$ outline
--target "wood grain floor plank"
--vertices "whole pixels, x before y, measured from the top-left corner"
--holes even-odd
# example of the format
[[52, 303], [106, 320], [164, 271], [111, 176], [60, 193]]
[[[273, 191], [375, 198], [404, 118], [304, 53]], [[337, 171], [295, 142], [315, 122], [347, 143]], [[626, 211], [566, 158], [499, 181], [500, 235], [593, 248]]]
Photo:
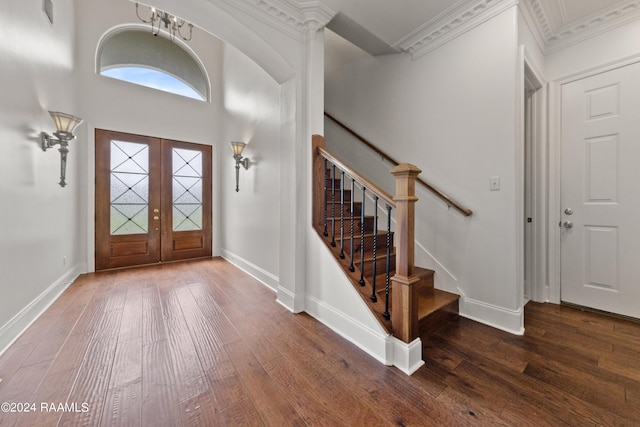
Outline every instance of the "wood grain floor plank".
[[[485, 356], [482, 349], [478, 349], [472, 345], [458, 340], [452, 341], [435, 334], [430, 338], [436, 341], [442, 346], [471, 362], [475, 366], [489, 373], [494, 376], [502, 378], [520, 398], [528, 399], [540, 408], [546, 408], [552, 414], [562, 419], [570, 419], [573, 425], [580, 425], [599, 424], [614, 425], [618, 423], [623, 423], [623, 419], [613, 412], [603, 411], [587, 402], [551, 385], [508, 368], [496, 362], [490, 357]], [[506, 334], [504, 338], [508, 338], [510, 334]]]
[[18, 345], [15, 344], [5, 351], [0, 358], [0, 378], [3, 380], [0, 383], [0, 396], [4, 388], [6, 388], [15, 374], [20, 368], [24, 360], [28, 358], [37, 346], [37, 342], [33, 343]]
[[[142, 337], [119, 341], [116, 348], [112, 368], [101, 421], [101, 425], [120, 425], [128, 423], [141, 424], [142, 372]], [[122, 332], [126, 336], [128, 329]]]
[[[35, 412], [23, 413], [17, 424], [19, 426], [56, 426], [62, 415], [62, 411], [58, 411], [55, 405], [67, 402], [69, 394], [76, 379], [77, 374], [77, 370], [66, 371], [48, 375], [45, 377], [32, 398], [31, 402], [36, 405], [37, 410]], [[77, 408], [82, 411], [82, 405]], [[44, 402], [45, 406], [41, 406]]]
[[441, 336], [446, 336], [453, 341], [466, 343], [466, 344], [482, 351], [484, 355], [492, 360], [517, 372], [522, 372], [526, 366], [527, 360], [516, 354], [502, 352], [496, 348], [503, 337], [501, 334], [496, 334], [497, 330], [486, 325], [480, 324], [467, 319], [461, 318], [459, 323], [454, 325], [448, 324], [436, 331], [434, 335]]
[[182, 425], [195, 426], [213, 426], [222, 425], [222, 417], [216, 409], [216, 400], [213, 391], [209, 390], [204, 393], [187, 400], [180, 403], [180, 412], [182, 417], [181, 422]]
[[143, 316], [142, 323], [143, 345], [149, 345], [156, 342], [166, 340], [166, 334], [159, 293], [156, 285], [150, 285], [142, 287], [142, 310]]
[[98, 425], [103, 411], [104, 401], [108, 388], [117, 342], [114, 334], [106, 334], [92, 338], [86, 355], [68, 399], [69, 402], [82, 402], [88, 405], [90, 411], [78, 413], [67, 412], [62, 415], [60, 422], [64, 425]]
[[250, 398], [246, 398], [227, 408], [220, 413], [221, 419], [221, 425], [226, 426], [247, 426], [258, 427], [272, 424], [265, 424], [254, 404]]
[[153, 342], [143, 347], [142, 395], [142, 419], [145, 425], [162, 426], [172, 427], [176, 425], [177, 420], [181, 419], [176, 386], [168, 341], [163, 340]]
[[304, 425], [304, 421], [283, 395], [283, 392], [271, 381], [269, 376], [251, 352], [242, 341], [235, 341], [225, 345], [225, 349], [233, 355], [232, 362], [237, 370], [246, 390], [259, 413], [264, 420], [268, 420], [268, 424], [279, 425]]
[[72, 370], [78, 371], [82, 364], [92, 338], [93, 332], [85, 332], [87, 333], [73, 334], [69, 335], [63, 346], [53, 361], [50, 369], [47, 375], [51, 375]]
[[180, 297], [186, 295], [190, 296], [190, 292], [185, 287], [181, 286], [161, 292], [161, 299], [163, 311], [165, 318], [165, 326], [169, 350], [174, 371], [178, 398], [180, 402], [187, 400], [206, 392], [207, 386], [204, 371], [202, 367], [181, 307]]
[[306, 372], [300, 372], [291, 366], [287, 359], [281, 358], [272, 360], [264, 367], [269, 375], [284, 393], [286, 397], [300, 415], [307, 425], [344, 425], [352, 421], [354, 421], [351, 414], [344, 418], [333, 411], [334, 406], [327, 394], [318, 392], [311, 379], [307, 378]]

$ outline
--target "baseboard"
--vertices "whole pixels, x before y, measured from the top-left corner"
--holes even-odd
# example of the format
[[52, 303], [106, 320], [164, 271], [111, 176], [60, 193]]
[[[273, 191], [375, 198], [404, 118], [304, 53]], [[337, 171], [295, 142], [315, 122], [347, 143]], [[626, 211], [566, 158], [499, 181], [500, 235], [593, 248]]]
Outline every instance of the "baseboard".
[[476, 321], [501, 330], [517, 335], [524, 335], [524, 313], [522, 308], [515, 310], [511, 310], [461, 296], [459, 303], [460, 316]]
[[417, 338], [412, 342], [408, 344], [392, 336], [390, 338], [393, 344], [393, 353], [394, 365], [400, 370], [407, 375], [411, 375], [422, 366], [426, 363], [422, 359], [422, 343], [420, 338]]
[[295, 294], [289, 290], [281, 286], [278, 286], [277, 293], [277, 298], [276, 302], [283, 306], [288, 310], [292, 312], [296, 312], [295, 309], [296, 306], [295, 301]]
[[253, 277], [275, 292], [278, 292], [279, 278], [258, 266], [236, 255], [225, 249], [220, 250], [222, 258], [223, 258], [234, 265]]
[[17, 314], [13, 318], [0, 328], [0, 355], [14, 342], [15, 342], [24, 331], [43, 314], [46, 309], [68, 288], [79, 275], [85, 273], [87, 268], [86, 264], [81, 263], [66, 272], [43, 292], [32, 301]]
[[389, 336], [382, 330], [376, 331], [361, 323], [312, 296], [307, 296], [305, 303], [305, 311], [317, 320], [324, 324], [339, 335], [355, 345], [378, 361], [386, 365], [393, 365], [393, 359], [389, 355], [393, 353], [392, 348], [389, 344]]

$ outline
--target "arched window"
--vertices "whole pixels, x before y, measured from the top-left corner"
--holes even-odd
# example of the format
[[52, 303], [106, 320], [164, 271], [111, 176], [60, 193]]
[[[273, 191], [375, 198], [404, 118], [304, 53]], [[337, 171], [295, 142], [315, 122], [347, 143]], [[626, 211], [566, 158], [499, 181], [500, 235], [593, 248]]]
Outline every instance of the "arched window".
[[97, 60], [97, 71], [102, 75], [161, 90], [209, 102], [209, 82], [203, 67], [198, 60], [194, 58], [192, 54], [177, 43], [162, 36], [155, 36], [148, 31], [139, 29], [130, 29], [122, 31], [118, 31], [104, 38], [99, 49]]

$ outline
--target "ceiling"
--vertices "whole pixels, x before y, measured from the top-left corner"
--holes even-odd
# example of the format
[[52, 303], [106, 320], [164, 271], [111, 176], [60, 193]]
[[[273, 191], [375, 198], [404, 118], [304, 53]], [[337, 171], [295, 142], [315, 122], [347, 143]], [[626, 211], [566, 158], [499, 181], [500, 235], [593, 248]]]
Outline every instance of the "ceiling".
[[[462, 23], [476, 19], [489, 13], [497, 13], [513, 5], [515, 1], [503, 0], [320, 0], [321, 3], [338, 14], [326, 27], [374, 55], [402, 51], [414, 54], [428, 46], [434, 48], [446, 41], [447, 35], [454, 37], [457, 28]], [[640, 18], [640, 0], [520, 0], [524, 16], [537, 30], [538, 42], [545, 51], [557, 50], [581, 37], [589, 37], [631, 20]], [[308, 0], [285, 0], [299, 7], [305, 4]]]

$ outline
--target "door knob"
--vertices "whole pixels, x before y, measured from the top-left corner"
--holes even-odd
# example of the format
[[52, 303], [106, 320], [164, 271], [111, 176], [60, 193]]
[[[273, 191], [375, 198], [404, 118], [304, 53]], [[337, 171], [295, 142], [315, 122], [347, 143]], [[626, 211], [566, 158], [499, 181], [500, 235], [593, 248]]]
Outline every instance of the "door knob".
[[152, 219], [157, 220], [159, 219], [159, 216], [153, 216], [155, 217]]
[[568, 215], [572, 215], [573, 213], [572, 209], [570, 208], [566, 208], [564, 211], [565, 214]]
[[568, 229], [572, 228], [573, 227], [573, 223], [570, 221], [565, 221], [563, 224], [564, 227]]

